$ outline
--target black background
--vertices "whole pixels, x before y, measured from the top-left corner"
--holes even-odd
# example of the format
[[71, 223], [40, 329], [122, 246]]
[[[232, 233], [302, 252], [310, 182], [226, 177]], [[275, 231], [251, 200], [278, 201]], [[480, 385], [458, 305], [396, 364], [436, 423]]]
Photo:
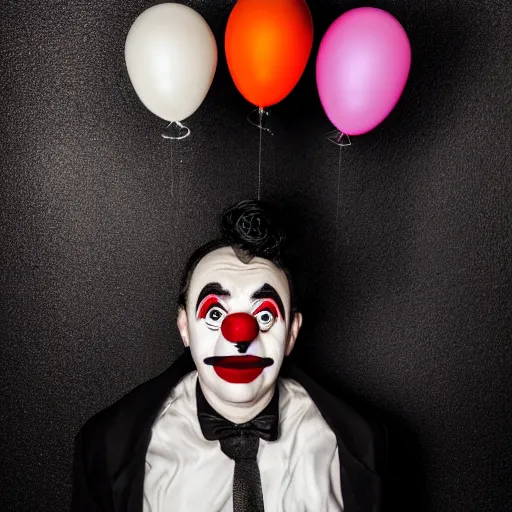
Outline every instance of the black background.
[[[271, 111], [275, 136], [263, 136], [262, 198], [278, 202], [293, 213], [302, 256], [305, 324], [294, 357], [323, 385], [390, 427], [392, 444], [387, 511], [471, 512], [512, 510], [511, 359], [512, 309], [512, 207], [512, 6], [510, 0], [478, 1], [419, 0], [367, 2], [392, 12], [406, 28], [414, 51], [411, 77], [399, 105], [383, 124], [342, 150], [339, 202], [337, 198], [338, 148], [323, 137], [332, 128], [321, 108], [315, 88], [314, 63], [320, 37], [338, 15], [362, 2], [309, 0], [317, 35], [309, 67], [294, 92]], [[124, 67], [124, 40], [134, 18], [155, 2], [136, 0], [3, 1], [0, 9], [1, 315], [1, 511], [62, 512], [69, 507], [72, 438], [84, 421], [138, 384], [164, 370], [181, 352], [175, 321], [178, 278], [189, 252], [216, 234], [216, 217], [227, 204], [257, 194], [258, 131], [245, 121], [251, 108], [235, 89], [228, 72], [223, 51], [223, 33], [233, 1], [190, 1], [214, 29], [220, 53], [215, 81], [203, 105], [187, 122], [193, 133], [188, 139], [170, 144], [159, 136], [165, 124], [146, 110], [135, 95]]]

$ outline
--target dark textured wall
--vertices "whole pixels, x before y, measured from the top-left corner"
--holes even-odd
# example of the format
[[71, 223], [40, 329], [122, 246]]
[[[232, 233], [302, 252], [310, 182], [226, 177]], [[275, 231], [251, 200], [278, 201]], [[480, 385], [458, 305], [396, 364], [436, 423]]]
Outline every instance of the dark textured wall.
[[[316, 31], [315, 53], [297, 89], [272, 112], [275, 135], [263, 137], [263, 198], [278, 201], [295, 213], [302, 254], [306, 323], [296, 351], [297, 360], [328, 388], [389, 425], [392, 445], [387, 511], [472, 512], [512, 510], [511, 359], [512, 309], [512, 178], [512, 6], [509, 0], [479, 1], [417, 0], [368, 2], [391, 11], [404, 24], [412, 43], [414, 60], [410, 81], [398, 107], [383, 125], [342, 151], [338, 222], [336, 226], [338, 149], [323, 138], [330, 128], [315, 91], [313, 63], [320, 36], [336, 16], [360, 2], [310, 1]], [[72, 437], [87, 418], [170, 364], [181, 350], [175, 325], [177, 280], [188, 253], [215, 233], [215, 217], [229, 203], [256, 193], [258, 132], [244, 120], [251, 107], [240, 97], [230, 79], [223, 54], [223, 32], [233, 1], [190, 1], [216, 32], [220, 59], [215, 82], [204, 104], [188, 122], [193, 136], [173, 145], [159, 137], [165, 124], [143, 108], [131, 87], [123, 62], [124, 38], [135, 17], [154, 2], [139, 0], [2, 1], [0, 13], [1, 310], [1, 511], [6, 512], [64, 512], [69, 504]]]

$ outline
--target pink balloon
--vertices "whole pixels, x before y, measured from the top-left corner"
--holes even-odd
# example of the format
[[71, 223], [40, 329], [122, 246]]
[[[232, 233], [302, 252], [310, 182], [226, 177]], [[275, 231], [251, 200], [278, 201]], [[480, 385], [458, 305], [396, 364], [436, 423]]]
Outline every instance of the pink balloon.
[[335, 20], [322, 39], [317, 57], [316, 70], [317, 87], [322, 105], [329, 119], [340, 131], [348, 135], [357, 135], [365, 133], [373, 129], [387, 117], [398, 101], [404, 89], [410, 69], [411, 57], [411, 48], [406, 32], [398, 21], [390, 14], [380, 9], [368, 7], [363, 7], [348, 11]]

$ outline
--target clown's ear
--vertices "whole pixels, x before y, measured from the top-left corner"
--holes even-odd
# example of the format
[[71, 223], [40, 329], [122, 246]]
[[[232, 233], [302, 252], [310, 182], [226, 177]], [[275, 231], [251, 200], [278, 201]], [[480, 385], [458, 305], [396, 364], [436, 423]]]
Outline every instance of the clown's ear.
[[294, 346], [300, 329], [302, 324], [303, 318], [301, 313], [297, 312], [294, 317], [290, 326], [287, 344], [285, 351], [285, 356], [289, 356]]
[[184, 308], [180, 306], [178, 313], [177, 322], [177, 326], [184, 345], [185, 347], [189, 348], [189, 337], [188, 324], [186, 312]]

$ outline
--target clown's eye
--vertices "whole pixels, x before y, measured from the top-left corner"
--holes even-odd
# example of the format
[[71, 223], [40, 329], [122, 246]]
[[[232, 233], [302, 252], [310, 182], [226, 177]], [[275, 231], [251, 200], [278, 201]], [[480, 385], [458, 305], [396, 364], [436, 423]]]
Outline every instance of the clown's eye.
[[273, 326], [275, 319], [274, 315], [269, 311], [267, 310], [263, 310], [256, 314], [255, 317], [259, 325], [261, 331], [267, 331]]
[[205, 317], [205, 319], [207, 326], [214, 329], [219, 328], [223, 320], [226, 315], [226, 311], [218, 306], [214, 306], [210, 308]]

